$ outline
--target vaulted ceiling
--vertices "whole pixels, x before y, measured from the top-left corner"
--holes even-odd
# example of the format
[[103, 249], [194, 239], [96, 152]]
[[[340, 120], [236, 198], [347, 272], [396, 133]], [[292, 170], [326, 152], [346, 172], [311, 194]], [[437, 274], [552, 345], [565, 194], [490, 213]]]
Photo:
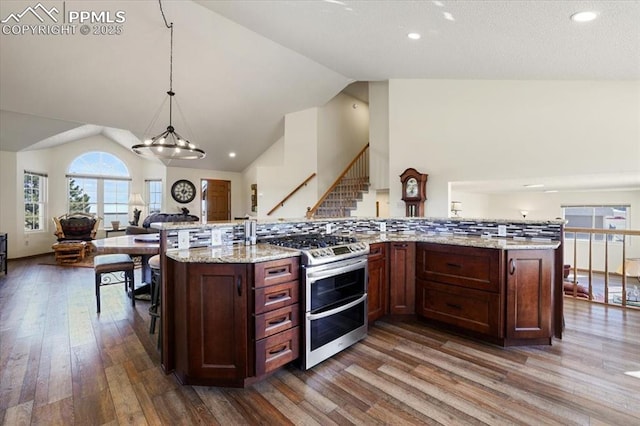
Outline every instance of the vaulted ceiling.
[[[482, 1], [352, 1], [346, 0], [162, 1], [167, 20], [174, 23], [173, 88], [176, 93], [173, 114], [175, 128], [207, 152], [205, 160], [174, 161], [168, 165], [240, 172], [282, 135], [284, 114], [324, 104], [353, 81], [387, 80], [395, 78], [640, 80], [640, 1]], [[37, 1], [0, 1], [3, 32], [0, 36], [0, 151], [35, 149], [101, 132], [127, 147], [142, 137], [160, 133], [168, 123], [167, 91], [169, 87], [169, 31], [165, 26], [157, 1], [42, 1], [45, 8], [57, 7], [59, 22], [74, 10], [125, 11], [119, 34], [97, 35], [92, 32], [104, 28], [90, 23], [90, 34], [83, 35], [77, 22], [74, 34], [53, 35], [7, 34], [22, 31], [13, 17], [38, 5]], [[599, 19], [590, 23], [575, 23], [568, 18], [579, 10], [596, 10]], [[40, 24], [34, 14], [21, 15], [19, 25]], [[407, 39], [408, 32], [422, 33], [420, 41]], [[50, 18], [44, 17], [45, 26], [55, 24]]]

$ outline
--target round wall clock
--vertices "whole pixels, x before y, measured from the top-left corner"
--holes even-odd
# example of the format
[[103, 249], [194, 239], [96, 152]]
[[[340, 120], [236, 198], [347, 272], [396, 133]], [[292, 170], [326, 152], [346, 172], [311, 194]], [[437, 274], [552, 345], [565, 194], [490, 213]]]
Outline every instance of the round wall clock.
[[196, 188], [194, 184], [188, 180], [182, 179], [177, 181], [172, 185], [171, 190], [171, 194], [174, 200], [180, 203], [188, 203], [194, 200], [196, 195]]

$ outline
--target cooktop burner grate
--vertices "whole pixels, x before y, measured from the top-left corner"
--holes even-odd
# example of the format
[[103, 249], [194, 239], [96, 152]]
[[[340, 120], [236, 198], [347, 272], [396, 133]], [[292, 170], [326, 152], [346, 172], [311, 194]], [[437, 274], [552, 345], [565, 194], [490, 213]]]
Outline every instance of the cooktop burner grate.
[[294, 235], [285, 237], [270, 239], [268, 242], [272, 244], [284, 247], [305, 250], [338, 246], [357, 242], [355, 237], [337, 235], [315, 234], [306, 234], [304, 235]]

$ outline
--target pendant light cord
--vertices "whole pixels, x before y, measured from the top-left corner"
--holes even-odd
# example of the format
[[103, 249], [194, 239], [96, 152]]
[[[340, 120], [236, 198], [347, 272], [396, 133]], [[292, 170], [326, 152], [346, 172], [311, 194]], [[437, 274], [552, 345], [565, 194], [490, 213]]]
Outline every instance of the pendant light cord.
[[167, 93], [170, 97], [169, 114], [169, 126], [173, 132], [172, 119], [172, 99], [175, 94], [172, 89], [173, 63], [173, 21], [169, 24], [164, 13], [162, 6], [161, 0], [158, 0], [161, 13], [166, 27], [170, 29], [170, 79], [169, 77], [170, 83], [170, 87]]

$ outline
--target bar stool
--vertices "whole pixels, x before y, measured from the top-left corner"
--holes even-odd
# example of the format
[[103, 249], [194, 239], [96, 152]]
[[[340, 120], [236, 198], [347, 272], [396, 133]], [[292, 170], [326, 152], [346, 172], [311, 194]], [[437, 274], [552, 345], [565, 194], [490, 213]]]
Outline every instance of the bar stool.
[[160, 314], [159, 310], [161, 301], [160, 294], [161, 280], [160, 255], [155, 255], [150, 258], [148, 262], [151, 272], [151, 305], [148, 311], [151, 318], [149, 333], [154, 334], [155, 333], [156, 321], [159, 318]]
[[[105, 255], [99, 255], [94, 257], [95, 286], [95, 290], [97, 306], [97, 312], [100, 313], [100, 287], [108, 285], [124, 283], [125, 287], [125, 291], [130, 292], [132, 306], [135, 306], [134, 287], [134, 262], [128, 254], [107, 254]], [[118, 273], [122, 273], [123, 277], [121, 279]]]

